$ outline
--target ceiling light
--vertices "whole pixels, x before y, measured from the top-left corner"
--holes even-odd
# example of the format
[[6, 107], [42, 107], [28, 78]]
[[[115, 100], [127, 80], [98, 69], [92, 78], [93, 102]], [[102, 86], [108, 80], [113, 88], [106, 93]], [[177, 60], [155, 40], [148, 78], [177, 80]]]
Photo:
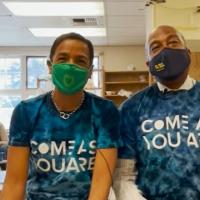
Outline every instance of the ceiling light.
[[3, 3], [14, 15], [21, 16], [104, 16], [104, 6], [103, 2], [12, 2], [8, 2], [4, 1]]
[[29, 29], [33, 34], [34, 36], [39, 37], [56, 37], [62, 34], [71, 32], [75, 32], [80, 34], [84, 36], [95, 37], [102, 37], [106, 36], [106, 29], [104, 28], [29, 28]]

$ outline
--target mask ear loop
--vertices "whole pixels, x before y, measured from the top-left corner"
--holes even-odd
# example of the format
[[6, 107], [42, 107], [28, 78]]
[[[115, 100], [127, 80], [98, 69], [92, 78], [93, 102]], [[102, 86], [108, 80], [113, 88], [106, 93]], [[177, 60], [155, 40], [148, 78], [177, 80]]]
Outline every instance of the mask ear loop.
[[189, 55], [191, 55], [191, 50], [190, 49], [186, 47], [187, 50]]
[[52, 63], [50, 59], [47, 59], [46, 63], [48, 66], [52, 66]]
[[53, 73], [52, 72], [52, 66], [53, 64], [49, 58], [48, 58], [46, 62], [47, 65], [49, 70], [49, 74]]

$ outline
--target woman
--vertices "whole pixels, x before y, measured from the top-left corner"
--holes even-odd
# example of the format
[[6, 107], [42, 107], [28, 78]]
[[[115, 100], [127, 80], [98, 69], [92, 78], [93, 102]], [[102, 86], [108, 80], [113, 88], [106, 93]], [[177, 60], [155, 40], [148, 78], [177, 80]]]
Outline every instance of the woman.
[[92, 71], [92, 63], [94, 54], [91, 42], [78, 34], [72, 33], [62, 35], [56, 39], [51, 48], [48, 64], [49, 68], [55, 88], [53, 91], [32, 99], [22, 102], [16, 107], [12, 117], [11, 123], [8, 156], [8, 161], [6, 178], [3, 190], [2, 200], [21, 200], [25, 198], [25, 186], [27, 200], [41, 200], [45, 199], [56, 200], [106, 200], [108, 197], [109, 189], [112, 182], [112, 175], [115, 165], [117, 154], [116, 148], [121, 144], [118, 131], [119, 119], [118, 111], [111, 102], [84, 91], [83, 89]]

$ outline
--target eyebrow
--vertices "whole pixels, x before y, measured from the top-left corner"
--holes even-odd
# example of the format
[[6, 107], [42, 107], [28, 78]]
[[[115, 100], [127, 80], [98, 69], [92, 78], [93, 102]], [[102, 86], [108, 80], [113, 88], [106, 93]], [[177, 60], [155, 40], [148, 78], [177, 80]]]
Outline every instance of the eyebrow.
[[[61, 56], [66, 57], [69, 55], [69, 54], [65, 52], [60, 52], [56, 55], [59, 57], [63, 57]], [[88, 56], [84, 55], [77, 55], [76, 57], [87, 59], [89, 59]]]
[[68, 56], [68, 53], [60, 52], [56, 55], [60, 57], [63, 56], [63, 57], [66, 56], [64, 57]]
[[77, 55], [78, 58], [90, 59], [86, 56], [82, 55]]
[[172, 35], [171, 35], [167, 37], [167, 40], [175, 38], [179, 40], [180, 41], [181, 41], [180, 37], [176, 34]]
[[[177, 34], [173, 34], [168, 36], [167, 36], [166, 40], [169, 40], [175, 38], [179, 40], [181, 43], [182, 41], [178, 35]], [[159, 44], [161, 42], [158, 40], [153, 39], [153, 40], [148, 42], [149, 44], [149, 49], [152, 45], [156, 44]]]

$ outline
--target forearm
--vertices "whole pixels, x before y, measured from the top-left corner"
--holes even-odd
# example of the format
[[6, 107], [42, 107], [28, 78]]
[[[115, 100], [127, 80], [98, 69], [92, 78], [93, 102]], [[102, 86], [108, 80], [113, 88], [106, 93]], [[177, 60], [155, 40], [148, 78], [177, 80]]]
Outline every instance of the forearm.
[[29, 155], [30, 151], [29, 148], [25, 147], [16, 147], [10, 146], [8, 150], [8, 158], [6, 174], [5, 180], [2, 193], [1, 200], [24, 200], [25, 198], [25, 191], [28, 174], [28, 170], [29, 166], [28, 164], [29, 160]]
[[107, 200], [108, 198], [109, 193], [111, 185], [111, 182], [110, 177], [104, 176], [99, 176], [99, 179], [98, 180], [94, 180], [94, 185], [93, 183], [90, 191], [90, 194], [88, 200]]
[[0, 141], [7, 141], [8, 139], [7, 133], [5, 128], [2, 126], [0, 126]]
[[90, 194], [88, 200], [107, 200], [108, 198], [109, 193], [111, 185], [112, 185], [113, 173], [115, 168], [117, 157], [117, 150], [113, 148], [114, 149], [102, 149], [97, 151], [97, 153], [95, 163], [95, 167], [93, 173], [92, 183], [91, 185]]
[[0, 199], [3, 200], [24, 200], [25, 198], [25, 186], [24, 184], [20, 184], [16, 182], [17, 183], [5, 183], [3, 189], [3, 190], [0, 197], [1, 197]]

